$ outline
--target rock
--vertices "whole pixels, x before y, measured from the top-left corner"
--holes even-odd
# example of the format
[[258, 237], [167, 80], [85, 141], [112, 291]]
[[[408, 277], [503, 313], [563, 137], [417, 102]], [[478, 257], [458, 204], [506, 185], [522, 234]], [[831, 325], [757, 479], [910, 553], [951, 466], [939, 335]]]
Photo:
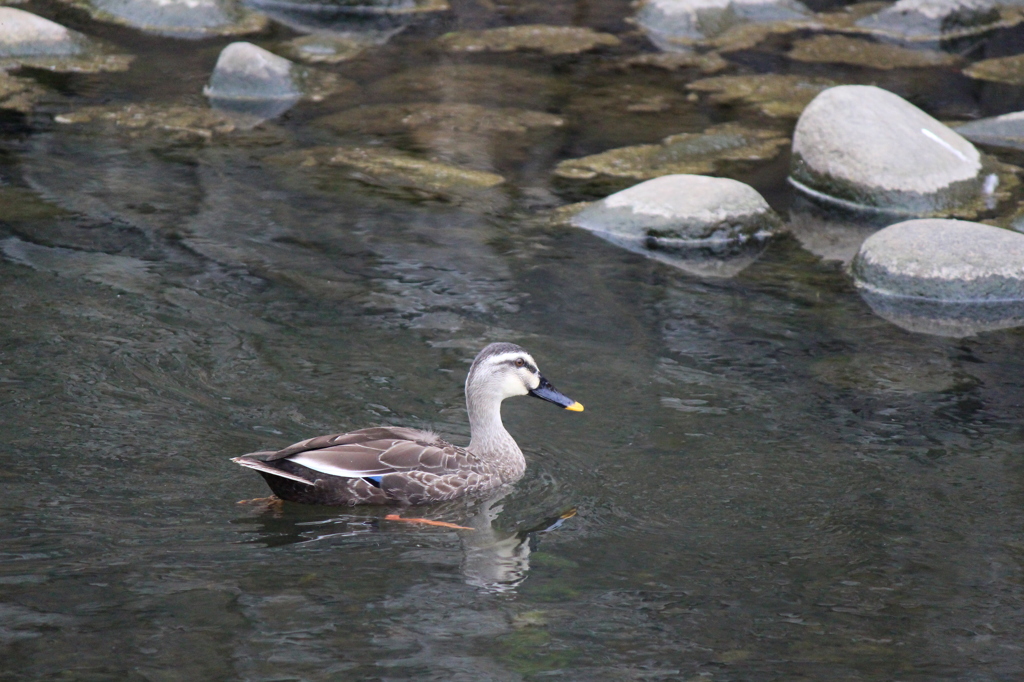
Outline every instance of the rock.
[[11, 76], [0, 70], [0, 109], [7, 109], [27, 113], [31, 111], [33, 106], [45, 93], [44, 89], [32, 81]]
[[959, 303], [1024, 301], [1024, 235], [1008, 230], [983, 224], [958, 220], [921, 219], [901, 222], [878, 231], [863, 243], [852, 265], [852, 271], [859, 287], [877, 294]]
[[133, 57], [115, 53], [113, 49], [80, 33], [28, 12], [10, 7], [0, 7], [0, 69], [29, 67], [61, 72], [81, 72], [122, 71], [127, 69]]
[[934, 50], [920, 49], [910, 49], [889, 44], [879, 43], [837, 35], [818, 35], [810, 39], [797, 41], [787, 56], [797, 61], [817, 63], [833, 63], [885, 70], [905, 68], [948, 67], [958, 64], [961, 60], [959, 56]]
[[290, 58], [309, 63], [318, 63], [335, 64], [355, 58], [371, 47], [383, 44], [386, 40], [381, 40], [379, 36], [354, 33], [333, 34], [321, 32], [306, 36], [302, 36], [280, 44], [279, 49]]
[[980, 155], [970, 142], [898, 96], [874, 86], [839, 86], [822, 92], [805, 109], [798, 122], [794, 133], [790, 182], [798, 189], [816, 200], [849, 209], [912, 216], [967, 214], [979, 210], [979, 202], [990, 199], [998, 180], [987, 179]]
[[617, 65], [627, 68], [638, 68], [647, 67], [673, 71], [683, 68], [694, 68], [706, 74], [715, 73], [726, 69], [730, 63], [718, 54], [713, 52], [703, 54], [668, 52], [661, 52], [638, 55], [624, 59]]
[[563, 161], [554, 170], [555, 175], [566, 180], [621, 184], [629, 180], [644, 180], [672, 174], [702, 174], [716, 172], [728, 162], [748, 162], [773, 158], [789, 140], [774, 131], [748, 129], [733, 123], [710, 127], [702, 133], [684, 133], [667, 137], [660, 144], [625, 147], [578, 159]]
[[487, 30], [454, 32], [440, 37], [437, 42], [448, 51], [457, 52], [507, 52], [519, 50], [537, 50], [549, 55], [576, 54], [604, 46], [615, 46], [620, 43], [619, 39], [610, 34], [597, 32], [589, 28], [581, 27], [536, 25], [520, 25]]
[[238, 35], [261, 31], [267, 27], [267, 18], [263, 15], [245, 9], [234, 0], [61, 0], [67, 3], [86, 10], [97, 20], [106, 21], [135, 28], [153, 34], [178, 38], [198, 39], [219, 36]]
[[878, 35], [907, 42], [923, 43], [933, 43], [988, 31], [998, 26], [1002, 18], [998, 3], [994, 0], [900, 0], [893, 5], [857, 21], [855, 26]]
[[964, 74], [974, 79], [1018, 85], [1024, 84], [1024, 54], [1007, 57], [983, 60], [975, 63], [963, 70]]
[[297, 168], [321, 175], [323, 179], [322, 186], [336, 188], [336, 180], [339, 176], [377, 187], [410, 190], [416, 196], [427, 196], [448, 199], [477, 194], [503, 184], [504, 178], [497, 174], [465, 168], [422, 158], [400, 151], [378, 147], [317, 147], [272, 157], [269, 161], [279, 167]]
[[744, 23], [758, 23], [805, 19], [812, 13], [801, 3], [794, 0], [645, 0], [636, 16], [636, 22], [656, 46], [665, 51], [685, 51], [696, 43], [722, 34], [732, 27]]
[[985, 331], [1024, 325], [1024, 235], [984, 224], [955, 220], [924, 219], [908, 221], [889, 226], [865, 240], [851, 267], [856, 283], [867, 303], [882, 317], [911, 331], [948, 336], [962, 337]]
[[515, 108], [490, 108], [468, 103], [426, 103], [371, 105], [347, 110], [319, 121], [341, 133], [360, 132], [374, 134], [390, 134], [403, 130], [430, 129], [472, 134], [523, 134], [532, 129], [564, 126], [564, 119], [552, 114]]
[[203, 90], [214, 107], [262, 118], [272, 118], [286, 111], [303, 98], [319, 101], [329, 94], [355, 86], [331, 74], [301, 67], [248, 42], [235, 42], [222, 49], [209, 83]]
[[956, 132], [974, 143], [995, 147], [1010, 148], [1024, 150], [1024, 110], [990, 118], [977, 120], [955, 128]]
[[551, 108], [564, 87], [562, 81], [527, 70], [480, 64], [442, 63], [409, 69], [376, 81], [370, 86], [368, 94], [380, 101], [392, 102], [411, 101], [446, 101], [469, 102], [489, 106], [521, 107], [538, 110]]
[[741, 102], [755, 107], [765, 114], [775, 118], [796, 118], [802, 113], [807, 104], [823, 91], [837, 84], [833, 81], [815, 77], [791, 75], [761, 74], [760, 75], [724, 76], [701, 79], [688, 84], [687, 88], [693, 91], [711, 93], [710, 102], [717, 104], [729, 105]]
[[[706, 276], [730, 276], [757, 257], [764, 239], [781, 229], [782, 222], [754, 188], [734, 180], [694, 175], [668, 175], [641, 183], [587, 206], [570, 217], [568, 222], [629, 250], [659, 259]], [[749, 242], [755, 242], [751, 248], [742, 248]], [[737, 256], [743, 265], [735, 268]]]
[[257, 9], [279, 22], [301, 32], [327, 31], [344, 34], [358, 33], [382, 42], [416, 22], [449, 9], [447, 0], [245, 0], [248, 5]]
[[[261, 119], [231, 112], [225, 112], [213, 109], [175, 105], [132, 104], [124, 107], [88, 107], [55, 116], [54, 121], [59, 124], [75, 126], [90, 126], [93, 132], [107, 135], [120, 133], [136, 139], [151, 137], [156, 145], [207, 142], [254, 127]], [[264, 130], [258, 143], [262, 145], [280, 141], [280, 137], [268, 130]], [[231, 143], [237, 145], [241, 142], [236, 134]]]

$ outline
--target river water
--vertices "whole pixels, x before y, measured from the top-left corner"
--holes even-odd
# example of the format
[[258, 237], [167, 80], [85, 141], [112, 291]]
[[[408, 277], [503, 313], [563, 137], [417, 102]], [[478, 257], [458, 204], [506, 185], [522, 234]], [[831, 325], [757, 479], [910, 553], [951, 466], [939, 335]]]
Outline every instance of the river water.
[[[627, 2], [456, 3], [458, 27], [532, 22], [584, 25], [621, 35], [622, 46], [589, 54], [549, 57], [529, 52], [454, 56], [430, 46], [443, 27], [416, 26], [360, 58], [327, 68], [354, 82], [346, 96], [300, 105], [276, 122], [209, 141], [60, 125], [53, 116], [86, 106], [139, 104], [207, 106], [200, 93], [225, 39], [185, 43], [102, 24], [50, 3], [23, 6], [138, 55], [129, 72], [95, 75], [21, 71], [50, 89], [33, 114], [0, 116], [0, 416], [0, 680], [1012, 680], [1024, 672], [1024, 497], [1021, 459], [1024, 333], [1012, 329], [959, 339], [910, 333], [875, 316], [857, 294], [841, 261], [822, 259], [790, 235], [772, 241], [758, 259], [731, 278], [702, 278], [539, 218], [564, 202], [600, 197], [551, 180], [556, 162], [734, 120], [791, 131], [793, 122], [686, 96], [694, 71], [616, 69], [616, 60], [651, 49], [627, 22]], [[509, 400], [503, 417], [528, 457], [527, 476], [502, 496], [402, 512], [474, 528], [468, 531], [387, 521], [388, 510], [238, 504], [269, 494], [261, 478], [228, 458], [314, 436], [384, 423], [434, 429], [461, 444], [469, 439], [461, 385], [475, 352], [497, 339], [524, 344], [556, 387], [587, 406], [579, 415], [533, 400]], [[312, 173], [282, 160], [290, 151], [352, 141], [404, 147], [504, 175], [507, 183], [467, 199]], [[973, 83], [951, 69], [881, 70], [790, 63], [778, 40], [732, 56], [731, 73], [812, 73], [888, 87], [944, 119], [1005, 113], [1024, 92]], [[530, 108], [563, 116], [564, 126], [525, 136], [480, 131], [418, 140], [318, 126], [320, 118], [352, 107], [429, 100]], [[786, 216], [791, 203], [785, 154], [731, 174], [756, 186]], [[265, 44], [294, 35], [276, 27], [254, 41]]]

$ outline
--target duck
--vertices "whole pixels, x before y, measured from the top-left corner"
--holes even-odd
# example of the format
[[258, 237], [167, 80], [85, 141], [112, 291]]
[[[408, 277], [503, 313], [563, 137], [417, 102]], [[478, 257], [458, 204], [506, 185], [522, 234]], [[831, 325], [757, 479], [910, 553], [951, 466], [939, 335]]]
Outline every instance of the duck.
[[431, 431], [397, 426], [382, 426], [310, 438], [276, 451], [259, 451], [232, 458], [233, 462], [260, 473], [279, 500], [322, 505], [381, 505], [412, 506], [483, 493], [516, 482], [525, 472], [526, 462], [520, 447], [502, 424], [500, 409], [505, 398], [529, 395], [574, 412], [583, 412], [583, 405], [560, 392], [540, 373], [536, 361], [525, 349], [513, 343], [501, 342], [487, 345], [474, 357], [465, 384], [466, 402], [470, 425], [470, 443], [465, 447], [453, 445]]

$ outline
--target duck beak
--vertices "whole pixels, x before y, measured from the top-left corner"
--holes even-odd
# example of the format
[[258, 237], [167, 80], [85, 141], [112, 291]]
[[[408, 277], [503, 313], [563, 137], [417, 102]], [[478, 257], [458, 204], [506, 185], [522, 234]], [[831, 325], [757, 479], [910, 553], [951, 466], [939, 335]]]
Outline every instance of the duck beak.
[[580, 412], [584, 410], [584, 406], [555, 389], [550, 382], [541, 375], [538, 387], [529, 391], [529, 395], [554, 403], [570, 411]]

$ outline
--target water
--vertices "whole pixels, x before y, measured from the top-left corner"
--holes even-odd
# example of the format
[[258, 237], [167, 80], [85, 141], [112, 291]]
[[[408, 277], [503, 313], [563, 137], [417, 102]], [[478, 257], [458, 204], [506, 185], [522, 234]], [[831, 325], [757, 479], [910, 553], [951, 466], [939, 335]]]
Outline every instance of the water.
[[[730, 279], [702, 279], [537, 217], [580, 191], [552, 185], [550, 170], [558, 161], [734, 119], [785, 128], [746, 109], [689, 101], [683, 86], [697, 74], [610, 69], [613, 58], [647, 49], [635, 34], [612, 53], [551, 58], [525, 54], [451, 56], [430, 48], [431, 28], [412, 29], [365, 58], [332, 68], [359, 86], [345, 98], [298, 106], [279, 123], [210, 140], [57, 125], [50, 115], [102, 103], [206, 106], [200, 93], [224, 40], [185, 44], [91, 22], [49, 4], [32, 9], [139, 55], [128, 73], [99, 75], [26, 74], [54, 89], [31, 118], [5, 114], [0, 163], [0, 384], [3, 500], [0, 536], [0, 680], [546, 680], [1011, 680], [1023, 669], [1021, 423], [1023, 332], [1010, 329], [961, 340], [909, 333], [871, 314], [840, 264], [813, 256], [793, 236], [774, 240], [757, 260]], [[461, 384], [475, 351], [494, 339], [521, 342], [556, 386], [588, 407], [576, 415], [533, 400], [509, 400], [503, 416], [529, 460], [526, 478], [500, 497], [403, 512], [475, 528], [465, 532], [387, 521], [384, 510], [238, 504], [268, 494], [261, 479], [228, 458], [311, 436], [383, 423], [432, 428], [463, 444], [469, 437]], [[507, 176], [506, 184], [483, 193], [442, 196], [274, 161], [298, 148], [379, 142]], [[356, 105], [427, 100], [524, 107], [563, 115], [564, 127], [525, 134], [336, 133], [316, 120]], [[827, 67], [852, 83], [879, 80], [942, 116], [1003, 113], [1003, 100], [947, 70], [880, 72]], [[627, 3], [457, 7], [467, 27], [506, 20], [575, 23], [624, 34]], [[790, 202], [784, 157], [737, 173], [785, 211]], [[792, 69], [772, 46], [736, 57], [740, 70]], [[669, 110], [629, 112], [631, 91], [668, 97]], [[506, 80], [468, 80], [465, 64], [505, 69]]]

